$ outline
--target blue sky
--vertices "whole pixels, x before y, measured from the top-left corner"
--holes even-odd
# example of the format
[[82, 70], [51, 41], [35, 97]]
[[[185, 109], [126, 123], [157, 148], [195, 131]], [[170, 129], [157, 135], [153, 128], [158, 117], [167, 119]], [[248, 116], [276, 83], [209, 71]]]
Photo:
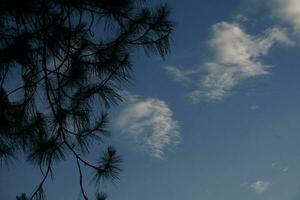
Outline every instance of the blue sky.
[[[172, 52], [165, 60], [155, 57], [145, 57], [142, 51], [138, 52], [134, 61], [134, 80], [125, 90], [126, 101], [112, 112], [111, 121], [111, 129], [113, 136], [106, 141], [115, 145], [124, 156], [124, 169], [118, 182], [114, 185], [108, 184], [102, 186], [104, 191], [108, 191], [109, 199], [156, 200], [176, 199], [235, 200], [296, 200], [300, 198], [300, 122], [299, 58], [300, 42], [300, 0], [229, 0], [225, 1], [215, 0], [171, 0], [166, 2], [172, 7], [172, 17], [177, 23], [173, 39]], [[11, 169], [0, 169], [0, 199], [13, 199], [16, 194], [31, 191], [40, 178], [38, 171], [25, 163], [19, 162]], [[47, 183], [46, 188], [48, 199], [78, 199], [79, 191], [77, 169], [69, 161], [57, 165], [54, 180]], [[90, 191], [94, 191], [94, 186], [88, 185]]]

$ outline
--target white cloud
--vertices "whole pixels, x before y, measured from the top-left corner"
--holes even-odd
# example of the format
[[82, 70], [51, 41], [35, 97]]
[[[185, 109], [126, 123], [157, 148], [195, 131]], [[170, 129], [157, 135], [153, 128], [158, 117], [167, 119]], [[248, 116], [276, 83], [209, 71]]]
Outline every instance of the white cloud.
[[192, 80], [191, 77], [193, 75], [197, 74], [198, 71], [196, 70], [182, 70], [176, 67], [172, 66], [165, 66], [164, 68], [167, 72], [169, 74], [173, 77], [175, 81], [182, 83], [188, 83]]
[[[281, 29], [277, 27], [270, 28], [265, 31], [263, 35], [255, 36], [248, 34], [236, 23], [221, 22], [212, 26], [212, 38], [208, 43], [214, 57], [208, 62], [204, 63], [200, 68], [204, 66], [207, 72], [207, 74], [199, 80], [199, 79], [192, 81], [195, 88], [190, 94], [190, 99], [192, 103], [198, 103], [201, 101], [216, 101], [221, 100], [231, 92], [232, 88], [238, 84], [243, 80], [254, 77], [268, 74], [270, 66], [267, 65], [262, 62], [262, 57], [268, 54], [271, 47], [276, 43], [280, 43], [291, 46], [292, 42], [287, 36], [284, 29]], [[187, 80], [190, 74], [185, 74], [181, 72]], [[173, 76], [178, 79], [178, 75], [175, 76], [173, 72]]]
[[290, 168], [286, 167], [282, 169], [283, 172], [287, 172], [289, 169]]
[[259, 181], [254, 182], [250, 185], [251, 189], [255, 191], [256, 193], [260, 194], [266, 191], [270, 185], [270, 182], [266, 181], [259, 180]]
[[237, 14], [234, 18], [234, 21], [241, 22], [239, 23], [243, 23], [248, 22], [253, 20], [249, 18], [248, 17], [241, 13]]
[[273, 168], [284, 173], [288, 172], [289, 168], [288, 166], [285, 166], [279, 163], [275, 162], [272, 163], [272, 168]]
[[177, 121], [173, 119], [173, 113], [169, 106], [164, 101], [152, 98], [143, 98], [137, 95], [127, 94], [126, 105], [122, 109], [115, 121], [115, 125], [119, 131], [126, 135], [130, 139], [137, 145], [139, 149], [145, 151], [154, 157], [159, 158], [163, 158], [165, 150], [173, 145], [175, 145], [179, 142], [180, 138], [179, 126]]
[[273, 162], [271, 165], [273, 167], [275, 167], [279, 164], [277, 162]]
[[214, 54], [214, 59], [210, 62], [204, 63], [208, 73], [201, 81], [204, 91], [197, 90], [192, 93], [192, 98], [195, 98], [195, 94], [199, 99], [203, 98], [209, 100], [222, 100], [230, 91], [230, 90], [242, 80], [252, 77], [269, 74], [268, 70], [270, 66], [263, 64], [261, 60], [261, 57], [267, 54], [270, 48], [277, 42], [287, 44], [291, 44], [291, 42], [285, 34], [284, 31], [277, 28], [271, 28], [266, 31], [264, 35], [260, 36], [253, 36], [246, 33], [239, 25], [225, 22], [221, 22], [214, 25], [212, 29], [213, 31], [213, 38], [208, 42]]
[[300, 34], [300, 1], [298, 0], [273, 0], [271, 5], [273, 8], [276, 15], [285, 22], [286, 22], [292, 26], [294, 30], [297, 34]]
[[260, 107], [257, 105], [251, 105], [250, 108], [250, 110], [255, 111]]

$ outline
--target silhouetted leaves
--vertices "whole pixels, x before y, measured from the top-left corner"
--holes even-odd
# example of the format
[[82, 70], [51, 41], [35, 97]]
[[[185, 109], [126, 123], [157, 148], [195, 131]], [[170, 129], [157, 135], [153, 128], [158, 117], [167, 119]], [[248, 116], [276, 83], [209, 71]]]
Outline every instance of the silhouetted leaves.
[[104, 193], [98, 193], [96, 196], [96, 200], [106, 200], [107, 199], [107, 195]]
[[121, 165], [122, 160], [120, 156], [118, 155], [117, 154], [116, 150], [112, 147], [108, 147], [106, 151], [105, 151], [103, 155], [100, 159], [97, 167], [99, 169], [94, 172], [93, 180], [98, 184], [99, 184], [103, 181], [112, 180], [112, 181], [118, 179], [118, 176], [121, 170], [120, 163]]
[[[163, 5], [156, 8], [149, 8], [144, 0], [23, 0], [1, 0], [0, 5], [0, 163], [6, 162], [21, 153], [25, 154], [29, 162], [41, 170], [42, 179], [29, 199], [44, 199], [43, 185], [52, 171], [52, 165], [66, 158], [67, 154], [73, 156], [76, 160], [79, 173], [82, 196], [87, 199], [83, 186], [84, 178], [81, 172], [81, 165], [87, 166], [93, 173], [93, 180], [98, 183], [117, 179], [121, 169], [120, 165], [121, 159], [114, 148], [110, 147], [101, 155], [98, 164], [93, 164], [85, 159], [96, 142], [101, 143], [107, 134], [108, 116], [107, 112], [110, 106], [118, 104], [122, 99], [119, 92], [131, 79], [132, 72], [131, 59], [136, 49], [143, 48], [147, 54], [157, 53], [163, 57], [169, 52], [170, 35], [173, 30], [173, 24], [169, 19], [169, 10], [167, 6]], [[106, 199], [105, 194], [99, 194], [96, 199], [101, 200]], [[25, 195], [20, 195], [19, 199], [28, 199]]]
[[42, 136], [37, 138], [35, 142], [33, 143], [32, 147], [29, 152], [28, 159], [31, 162], [38, 165], [43, 165], [47, 166], [52, 161], [57, 161], [64, 160], [65, 158], [63, 150], [61, 146], [62, 146], [58, 141], [56, 138], [50, 137], [52, 138], [47, 138], [47, 136]]
[[29, 197], [28, 199], [25, 193], [20, 194], [22, 195], [16, 197], [16, 200], [29, 200]]

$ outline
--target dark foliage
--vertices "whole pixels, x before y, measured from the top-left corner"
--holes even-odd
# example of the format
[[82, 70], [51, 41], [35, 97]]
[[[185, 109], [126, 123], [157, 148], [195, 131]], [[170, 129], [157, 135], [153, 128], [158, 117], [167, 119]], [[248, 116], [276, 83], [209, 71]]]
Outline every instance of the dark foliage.
[[[111, 105], [116, 104], [122, 99], [118, 92], [131, 77], [131, 61], [132, 53], [141, 46], [147, 54], [158, 53], [163, 57], [168, 53], [170, 35], [173, 29], [173, 23], [168, 19], [169, 9], [165, 5], [155, 8], [149, 8], [146, 1], [138, 0], [0, 0], [0, 159], [1, 163], [6, 162], [16, 157], [19, 152], [26, 155], [29, 162], [40, 169], [42, 176], [42, 180], [28, 198], [25, 194], [20, 195], [17, 199], [44, 199], [43, 185], [52, 172], [53, 165], [70, 156], [74, 156], [78, 170], [82, 198], [89, 199], [84, 188], [84, 179], [81, 167], [86, 166], [93, 171], [93, 179], [97, 184], [102, 181], [118, 179], [121, 159], [114, 148], [110, 147], [100, 156], [98, 163], [93, 164], [85, 159], [96, 140], [101, 142], [107, 133], [106, 126], [108, 122], [107, 110]], [[98, 200], [106, 199], [106, 195], [101, 193], [96, 196]]]
[[20, 194], [22, 195], [16, 197], [16, 200], [28, 200], [28, 198], [27, 198], [25, 193]]

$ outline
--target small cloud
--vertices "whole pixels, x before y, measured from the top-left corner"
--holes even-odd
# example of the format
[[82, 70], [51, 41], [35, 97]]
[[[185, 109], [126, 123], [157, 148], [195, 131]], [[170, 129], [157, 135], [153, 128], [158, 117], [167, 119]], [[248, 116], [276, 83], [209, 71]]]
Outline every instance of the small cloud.
[[270, 185], [270, 182], [268, 181], [264, 181], [261, 180], [254, 182], [250, 185], [251, 189], [257, 193], [258, 194], [260, 194], [266, 191]]
[[162, 67], [167, 71], [167, 73], [173, 77], [175, 81], [182, 83], [186, 83], [190, 81], [189, 72], [182, 70], [179, 69], [175, 67], [171, 66], [164, 66], [166, 67]]
[[273, 162], [271, 165], [273, 167], [275, 167], [279, 164], [277, 162]]
[[255, 111], [259, 108], [257, 105], [251, 105], [250, 108], [250, 110]]
[[242, 23], [247, 22], [251, 21], [250, 20], [248, 17], [240, 13], [241, 14], [237, 14], [234, 18], [235, 21], [238, 22]]
[[274, 162], [272, 164], [272, 168], [273, 168], [278, 171], [280, 172], [284, 172], [284, 173], [288, 171], [289, 169], [289, 167], [287, 166], [281, 165], [280, 163]]
[[289, 169], [290, 168], [286, 167], [282, 169], [283, 172], [287, 172]]
[[125, 97], [126, 104], [121, 110], [115, 121], [115, 128], [123, 134], [129, 139], [141, 150], [147, 152], [151, 156], [161, 159], [163, 158], [165, 150], [170, 147], [177, 144], [180, 140], [180, 135], [178, 121], [173, 119], [173, 113], [167, 104], [167, 103], [161, 100], [153, 98], [144, 98], [140, 96], [127, 93]]

